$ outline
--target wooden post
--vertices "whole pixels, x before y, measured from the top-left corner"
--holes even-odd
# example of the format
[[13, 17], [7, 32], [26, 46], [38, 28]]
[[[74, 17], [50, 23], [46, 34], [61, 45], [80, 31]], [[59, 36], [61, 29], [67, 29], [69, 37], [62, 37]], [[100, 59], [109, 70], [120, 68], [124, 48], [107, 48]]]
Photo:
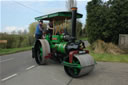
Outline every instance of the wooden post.
[[0, 44], [3, 43], [1, 44], [6, 44], [7, 42], [7, 40], [0, 40]]
[[0, 44], [4, 46], [1, 46], [5, 48], [7, 47], [7, 40], [0, 40]]

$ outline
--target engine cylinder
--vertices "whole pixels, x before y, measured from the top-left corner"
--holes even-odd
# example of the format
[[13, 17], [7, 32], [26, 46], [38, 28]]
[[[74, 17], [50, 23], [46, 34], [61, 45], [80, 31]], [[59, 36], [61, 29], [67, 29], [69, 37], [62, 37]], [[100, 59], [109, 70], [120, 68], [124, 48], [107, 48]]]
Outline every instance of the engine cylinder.
[[59, 44], [56, 44], [55, 46], [56, 50], [61, 53], [66, 53], [66, 49], [65, 48], [67, 44], [67, 42], [63, 42]]

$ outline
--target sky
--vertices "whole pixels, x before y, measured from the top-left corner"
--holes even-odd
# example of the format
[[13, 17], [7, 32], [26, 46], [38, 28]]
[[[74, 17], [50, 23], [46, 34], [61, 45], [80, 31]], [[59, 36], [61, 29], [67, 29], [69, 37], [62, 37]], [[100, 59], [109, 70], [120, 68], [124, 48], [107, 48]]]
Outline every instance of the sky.
[[[33, 19], [38, 16], [44, 15], [47, 14], [56, 12], [61, 11], [65, 11], [67, 10], [66, 5], [66, 1], [68, 0], [0, 0], [0, 21], [1, 19], [0, 24], [0, 32], [6, 32], [10, 33], [15, 30], [15, 31], [22, 30], [20, 31], [28, 30], [29, 24], [36, 21]], [[85, 7], [86, 7], [88, 1], [91, 1], [89, 0], [77, 0], [77, 4], [78, 10], [79, 13], [83, 14], [83, 18], [79, 20], [83, 23], [83, 27], [84, 26], [86, 18], [86, 11]]]

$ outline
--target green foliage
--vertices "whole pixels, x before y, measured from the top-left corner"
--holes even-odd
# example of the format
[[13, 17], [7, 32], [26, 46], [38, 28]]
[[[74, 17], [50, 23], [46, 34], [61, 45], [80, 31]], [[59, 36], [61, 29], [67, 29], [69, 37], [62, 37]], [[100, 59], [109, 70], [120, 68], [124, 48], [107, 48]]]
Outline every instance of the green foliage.
[[28, 36], [24, 36], [24, 38], [22, 42], [21, 43], [21, 47], [25, 47], [30, 46], [29, 43], [29, 41]]
[[77, 20], [76, 25], [76, 36], [79, 37], [82, 35], [82, 23], [81, 22]]
[[107, 61], [112, 62], [124, 62], [128, 63], [128, 55], [126, 54], [115, 55], [111, 54], [103, 53], [104, 54], [93, 53], [92, 51], [91, 55], [95, 57], [93, 58], [97, 61], [104, 61], [109, 62]]
[[1, 34], [0, 35], [0, 40], [7, 40], [8, 41], [7, 44], [0, 44], [0, 48], [16, 48], [25, 47], [32, 46], [34, 42], [34, 37], [27, 34], [28, 35], [24, 35], [10, 34], [3, 33]]
[[79, 40], [88, 41], [88, 38], [86, 37], [80, 37]]
[[[77, 19], [76, 26], [76, 37], [80, 37], [82, 34], [82, 23], [78, 20]], [[68, 21], [67, 26], [67, 30], [70, 35], [71, 35], [72, 31], [71, 29], [72, 29], [71, 25], [71, 21]]]
[[82, 30], [82, 35], [83, 37], [87, 37], [87, 31], [86, 30], [87, 26], [85, 24], [85, 26]]
[[128, 54], [120, 54], [116, 55], [108, 53], [101, 53], [103, 54], [99, 53], [94, 53], [91, 48], [89, 45], [89, 47], [85, 48], [89, 50], [91, 56], [92, 55], [96, 61], [100, 61], [109, 62], [123, 62], [128, 63]]
[[128, 25], [127, 20], [128, 22], [128, 7], [127, 3], [128, 5], [128, 0], [110, 0], [104, 3], [100, 0], [91, 0], [93, 1], [88, 2], [87, 9], [87, 19], [86, 30], [88, 34], [88, 39], [90, 43], [92, 43], [97, 40], [100, 39], [105, 41], [106, 42], [112, 42], [116, 44], [118, 43], [119, 35], [120, 34], [128, 34]]
[[34, 22], [30, 24], [29, 27], [29, 33], [30, 35], [34, 35], [36, 27], [38, 23], [39, 22]]

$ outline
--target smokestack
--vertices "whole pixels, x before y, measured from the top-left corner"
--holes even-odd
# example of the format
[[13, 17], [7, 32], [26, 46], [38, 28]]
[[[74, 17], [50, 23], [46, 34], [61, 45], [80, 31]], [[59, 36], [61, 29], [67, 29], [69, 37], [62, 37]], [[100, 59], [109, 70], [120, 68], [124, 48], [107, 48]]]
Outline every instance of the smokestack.
[[76, 21], [77, 11], [77, 7], [73, 7], [71, 8], [72, 12], [72, 37], [76, 38]]

